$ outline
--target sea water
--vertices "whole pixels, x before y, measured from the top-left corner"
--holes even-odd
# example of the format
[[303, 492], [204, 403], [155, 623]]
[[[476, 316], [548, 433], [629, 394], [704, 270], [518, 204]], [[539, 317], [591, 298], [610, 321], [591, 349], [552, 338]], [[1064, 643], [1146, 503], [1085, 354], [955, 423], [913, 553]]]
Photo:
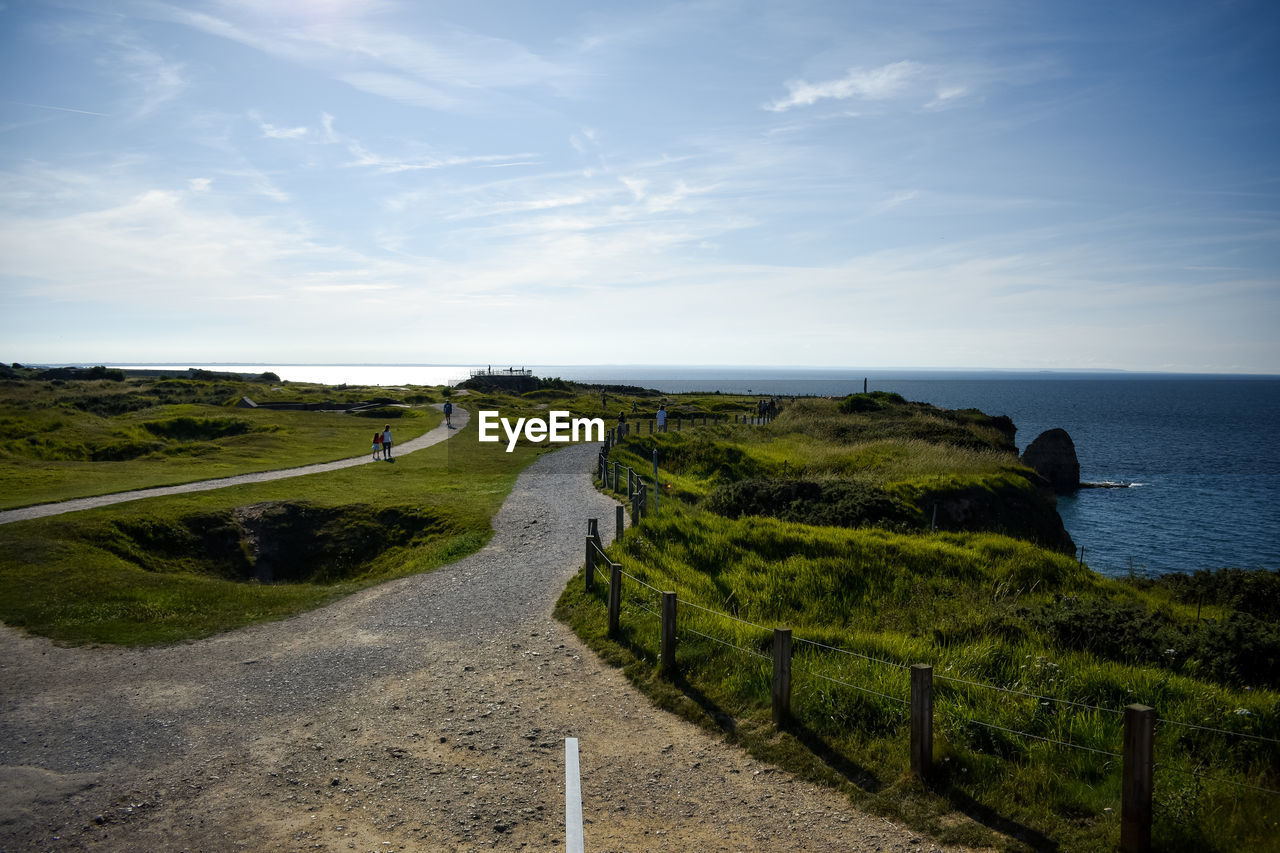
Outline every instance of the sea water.
[[[1074, 440], [1083, 480], [1122, 482], [1128, 488], [1084, 490], [1058, 500], [1059, 513], [1090, 568], [1107, 575], [1154, 574], [1226, 567], [1278, 569], [1280, 559], [1280, 378], [1112, 373], [1063, 373], [644, 367], [527, 365], [539, 376], [652, 388], [669, 393], [701, 391], [788, 397], [792, 395], [841, 396], [863, 390], [882, 390], [947, 408], [975, 408], [992, 415], [1008, 415], [1018, 428], [1016, 442], [1023, 450], [1041, 431], [1064, 428]], [[464, 378], [474, 366], [406, 365], [186, 365], [251, 373], [269, 370], [287, 380], [340, 384], [442, 384]]]

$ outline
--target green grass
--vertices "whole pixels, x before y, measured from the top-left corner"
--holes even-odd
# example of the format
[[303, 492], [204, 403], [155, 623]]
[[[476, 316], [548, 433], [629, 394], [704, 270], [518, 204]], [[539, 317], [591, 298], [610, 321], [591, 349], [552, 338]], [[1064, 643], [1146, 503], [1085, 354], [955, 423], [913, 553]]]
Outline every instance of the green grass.
[[[1155, 843], [1162, 850], [1280, 850], [1280, 796], [1252, 789], [1280, 790], [1280, 686], [1274, 606], [1280, 575], [1231, 573], [1168, 584], [1106, 580], [1067, 555], [1036, 546], [1028, 520], [1044, 510], [1023, 505], [1019, 539], [977, 526], [942, 533], [907, 527], [829, 527], [750, 515], [730, 518], [707, 510], [736, 483], [786, 483], [785, 476], [870, 485], [911, 503], [952, 498], [994, 506], [1022, 500], [1031, 482], [1006, 447], [1005, 434], [979, 413], [940, 413], [889, 400], [870, 400], [842, 413], [829, 401], [806, 401], [762, 428], [721, 428], [680, 436], [634, 437], [616, 448], [615, 457], [648, 474], [652, 446], [661, 454], [664, 507], [608, 550], [626, 573], [621, 636], [606, 638], [604, 588], [588, 595], [579, 576], [564, 590], [556, 614], [660, 705], [718, 732], [760, 757], [837, 788], [868, 808], [899, 818], [945, 841], [1012, 850], [1104, 851], [1117, 845], [1123, 707], [1138, 701], [1158, 710]], [[935, 777], [926, 787], [908, 773], [908, 665], [931, 663], [935, 677]], [[779, 625], [794, 630], [792, 725], [778, 733], [770, 721], [771, 631]], [[670, 682], [658, 676], [658, 589], [675, 591], [680, 599], [678, 676]]]
[[320, 385], [273, 392], [260, 386], [180, 380], [131, 380], [124, 382], [0, 382], [0, 433], [7, 438], [0, 446], [0, 509], [331, 461], [369, 452], [372, 433], [391, 418], [397, 441], [403, 442], [434, 428], [444, 417], [433, 409], [413, 408], [378, 412], [375, 417], [337, 413], [234, 408], [230, 404], [247, 394], [256, 399], [366, 399], [386, 392], [381, 389], [346, 389], [340, 394], [319, 394]]
[[[681, 676], [673, 686], [657, 678], [659, 596], [638, 583], [624, 583], [623, 635], [618, 643], [605, 638], [603, 593], [587, 595], [576, 577], [562, 597], [556, 613], [661, 704], [719, 732], [763, 758], [839, 787], [870, 808], [901, 818], [946, 841], [1022, 850], [1057, 844], [1064, 850], [1108, 850], [1116, 840], [1119, 799], [1119, 759], [1122, 737], [1120, 709], [1133, 702], [1150, 703], [1166, 719], [1271, 738], [1280, 730], [1280, 694], [1270, 690], [1235, 688], [1056, 648], [1025, 622], [1024, 609], [1057, 596], [1107, 591], [1121, 597], [1145, 594], [1093, 575], [1069, 558], [991, 533], [908, 536], [880, 531], [809, 527], [766, 519], [729, 520], [675, 505], [631, 532], [609, 552], [627, 573], [653, 588], [676, 591], [682, 603], [678, 655]], [[1158, 731], [1160, 772], [1155, 817], [1161, 850], [1275, 850], [1276, 798], [1226, 784], [1196, 782], [1193, 772], [1245, 785], [1280, 788], [1280, 752], [1272, 745], [1162, 723]], [[905, 665], [929, 662], [935, 671], [935, 759], [941, 772], [928, 789], [908, 777], [905, 705], [910, 690]], [[862, 655], [857, 657], [798, 642], [793, 663], [795, 724], [786, 734], [773, 731], [770, 716], [770, 629], [785, 625], [805, 640]], [[1095, 706], [1103, 712], [945, 680], [951, 678]], [[1072, 744], [1094, 752], [1056, 746], [1037, 737]], [[733, 616], [710, 615], [690, 604]]]
[[[398, 458], [394, 464], [378, 464], [271, 482], [143, 501], [0, 526], [0, 622], [66, 643], [157, 644], [188, 640], [260, 621], [282, 618], [323, 604], [376, 583], [445, 565], [479, 549], [492, 536], [491, 520], [522, 469], [544, 449], [522, 442], [512, 454], [503, 447], [476, 442], [474, 423], [442, 444]], [[226, 548], [205, 550], [199, 543], [213, 541], [232, 524], [231, 515], [237, 508], [268, 502], [298, 504], [326, 517], [332, 537], [363, 541], [361, 527], [375, 511], [397, 511], [402, 518], [428, 516], [429, 525], [404, 537], [404, 542], [365, 559], [331, 567], [328, 575], [312, 582], [266, 584], [228, 578], [230, 562], [241, 562]], [[476, 401], [458, 400], [472, 412]]]

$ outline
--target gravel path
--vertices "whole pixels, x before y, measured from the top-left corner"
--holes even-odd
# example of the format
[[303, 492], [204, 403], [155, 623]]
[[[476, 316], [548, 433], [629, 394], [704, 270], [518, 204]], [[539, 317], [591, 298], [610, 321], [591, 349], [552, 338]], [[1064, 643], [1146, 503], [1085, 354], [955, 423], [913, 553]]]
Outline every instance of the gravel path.
[[555, 598], [579, 565], [587, 518], [612, 519], [614, 503], [593, 489], [588, 473], [598, 445], [577, 445], [543, 456], [524, 472], [494, 521], [496, 535], [483, 551], [433, 573], [393, 581], [300, 616], [184, 645], [148, 650], [63, 648], [4, 627], [0, 632], [0, 850], [268, 850], [391, 851], [564, 849], [563, 738], [579, 738], [587, 851], [920, 851], [941, 849], [912, 832], [855, 811], [839, 794], [795, 780], [650, 704], [615, 670], [603, 664], [550, 614]]
[[[253, 473], [209, 480], [102, 495], [0, 511], [0, 524], [55, 515], [148, 498], [218, 489], [230, 486], [264, 482], [338, 470], [376, 462], [369, 451], [356, 457], [298, 467]], [[469, 421], [469, 413], [455, 405], [452, 419], [454, 426], [448, 427], [443, 423], [420, 436], [401, 444], [393, 444], [392, 451], [393, 458], [426, 448], [446, 440], [461, 431]]]

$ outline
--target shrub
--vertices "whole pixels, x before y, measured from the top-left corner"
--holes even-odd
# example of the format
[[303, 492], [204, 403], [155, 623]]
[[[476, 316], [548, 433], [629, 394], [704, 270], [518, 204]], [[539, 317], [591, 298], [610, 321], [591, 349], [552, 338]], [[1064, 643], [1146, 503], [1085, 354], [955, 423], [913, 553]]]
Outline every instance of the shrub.
[[882, 410], [897, 404], [905, 404], [907, 400], [897, 393], [879, 391], [868, 392], [870, 393], [851, 394], [839, 403], [839, 411], [846, 414], [870, 412]]
[[376, 408], [365, 409], [354, 412], [356, 416], [378, 420], [386, 421], [403, 417], [406, 410], [398, 407], [381, 406]]
[[756, 478], [728, 483], [717, 488], [707, 499], [707, 508], [718, 514], [735, 519], [744, 515], [765, 516], [798, 523], [847, 527], [879, 526], [898, 527], [919, 525], [919, 516], [914, 510], [895, 501], [879, 487], [855, 481], [818, 481]]
[[246, 434], [254, 429], [252, 423], [243, 419], [229, 418], [198, 418], [182, 416], [158, 421], [143, 422], [142, 426], [150, 433], [164, 438], [187, 441], [216, 439], [230, 436]]
[[1274, 623], [1235, 611], [1222, 620], [1206, 620], [1191, 624], [1181, 624], [1164, 614], [1134, 602], [1096, 598], [1058, 600], [1027, 614], [1030, 622], [1060, 646], [1088, 652], [1115, 661], [1158, 667], [1230, 685], [1280, 686], [1280, 630]]
[[1280, 621], [1280, 570], [1248, 570], [1229, 568], [1216, 571], [1200, 570], [1190, 574], [1167, 574], [1147, 583], [1156, 587], [1168, 589], [1174, 600], [1188, 604], [1204, 604], [1221, 606], [1260, 618]]
[[102, 461], [125, 461], [146, 455], [163, 447], [163, 443], [125, 440], [97, 446], [90, 449], [90, 459], [95, 462]]

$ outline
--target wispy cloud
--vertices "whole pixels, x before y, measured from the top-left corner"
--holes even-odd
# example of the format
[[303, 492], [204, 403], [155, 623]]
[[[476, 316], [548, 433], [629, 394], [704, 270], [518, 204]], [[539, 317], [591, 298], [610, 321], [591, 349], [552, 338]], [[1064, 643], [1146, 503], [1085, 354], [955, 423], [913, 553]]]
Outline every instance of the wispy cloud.
[[169, 102], [179, 97], [187, 87], [183, 64], [169, 60], [156, 50], [148, 46], [132, 34], [120, 33], [115, 39], [112, 54], [100, 60], [102, 66], [125, 81], [129, 88], [127, 99], [135, 117], [143, 117], [151, 114]]
[[885, 100], [899, 96], [921, 77], [925, 69], [921, 64], [910, 61], [900, 61], [870, 69], [853, 68], [843, 77], [811, 84], [802, 80], [787, 83], [788, 95], [765, 105], [765, 109], [775, 112], [782, 112], [797, 107], [809, 106], [826, 99], [846, 100], [853, 98], [871, 100]]
[[53, 105], [39, 104], [11, 100], [5, 102], [10, 104], [41, 109], [95, 116], [108, 117], [111, 115], [106, 113]]
[[256, 112], [251, 112], [250, 117], [257, 122], [264, 138], [287, 140], [305, 138], [310, 130], [304, 126], [289, 128], [278, 127], [262, 120]]
[[405, 31], [388, 22], [385, 4], [369, 3], [248, 4], [227, 2], [218, 16], [157, 2], [146, 7], [153, 16], [182, 24], [210, 35], [228, 39], [282, 59], [325, 73], [362, 91], [407, 104], [441, 110], [475, 111], [487, 97], [498, 96], [490, 105], [507, 103], [504, 93], [567, 83], [579, 74], [575, 68], [537, 54], [517, 42], [486, 35], [444, 22], [426, 32]]
[[430, 85], [402, 74], [379, 71], [361, 71], [341, 74], [337, 78], [353, 87], [369, 93], [410, 105], [428, 107], [439, 109], [452, 109], [459, 105], [457, 99]]

